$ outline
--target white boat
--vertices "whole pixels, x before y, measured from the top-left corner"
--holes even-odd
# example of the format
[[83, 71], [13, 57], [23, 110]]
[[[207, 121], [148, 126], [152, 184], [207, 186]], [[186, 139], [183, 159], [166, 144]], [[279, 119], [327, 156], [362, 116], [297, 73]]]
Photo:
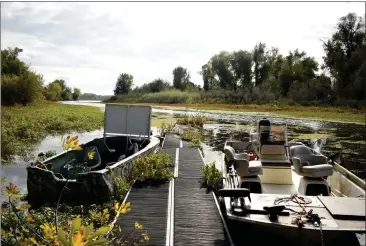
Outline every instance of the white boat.
[[330, 245], [325, 242], [332, 242], [332, 246], [343, 237], [355, 237], [356, 233], [365, 233], [365, 182], [329, 158], [298, 142], [289, 143], [287, 139], [287, 125], [272, 124], [268, 119], [261, 119], [258, 124], [258, 130], [254, 133], [250, 133], [250, 141], [226, 141], [224, 148], [224, 160], [222, 169], [223, 177], [223, 189], [219, 190], [218, 194], [224, 216], [230, 221], [236, 221], [235, 225], [244, 228], [246, 234], [248, 229], [252, 229], [274, 233], [296, 240], [300, 240], [305, 245]]

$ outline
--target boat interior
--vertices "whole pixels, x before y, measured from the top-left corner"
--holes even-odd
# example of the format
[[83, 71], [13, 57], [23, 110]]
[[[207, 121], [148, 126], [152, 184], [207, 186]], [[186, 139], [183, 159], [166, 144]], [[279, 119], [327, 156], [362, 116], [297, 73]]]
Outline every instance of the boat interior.
[[[290, 195], [295, 194], [311, 196], [316, 196], [318, 195], [327, 196], [331, 195], [331, 190], [326, 178], [332, 175], [333, 171], [333, 167], [329, 162], [328, 158], [313, 151], [308, 147], [300, 142], [288, 143], [287, 138], [287, 130], [286, 125], [279, 125], [271, 124], [267, 119], [259, 121], [257, 133], [251, 133], [250, 141], [227, 141], [224, 147], [226, 170], [224, 170], [226, 183], [225, 186], [232, 188], [245, 188], [249, 189], [251, 193], [284, 194]], [[233, 172], [235, 172], [235, 181], [234, 176]]]
[[73, 150], [65, 152], [50, 158], [43, 163], [45, 168], [52, 171], [58, 178], [71, 178], [80, 173], [91, 171], [95, 171], [103, 169], [110, 165], [129, 157], [147, 146], [150, 141], [148, 138], [135, 138], [128, 136], [111, 136], [113, 137], [97, 138], [91, 141], [81, 145], [82, 150]]

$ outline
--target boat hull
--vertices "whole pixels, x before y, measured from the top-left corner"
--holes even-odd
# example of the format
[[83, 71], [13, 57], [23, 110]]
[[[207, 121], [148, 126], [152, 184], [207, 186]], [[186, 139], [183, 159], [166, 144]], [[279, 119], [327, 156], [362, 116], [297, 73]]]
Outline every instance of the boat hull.
[[52, 171], [40, 168], [36, 166], [31, 166], [27, 167], [27, 182], [28, 196], [27, 194], [28, 203], [34, 207], [40, 206], [45, 203], [50, 203], [57, 202], [62, 191], [62, 201], [67, 201], [73, 203], [83, 203], [83, 204], [107, 201], [110, 200], [114, 193], [115, 181], [115, 177], [121, 177], [130, 178], [132, 165], [133, 162], [137, 157], [146, 155], [155, 151], [160, 146], [160, 140], [155, 137], [151, 137], [150, 142], [147, 146], [136, 153], [112, 165], [105, 169], [79, 174], [76, 179], [69, 180], [57, 177]]
[[346, 245], [349, 246], [353, 246], [360, 245], [354, 232], [336, 231], [322, 231], [322, 235], [319, 230], [310, 230], [302, 228], [292, 227], [274, 227], [274, 226], [262, 223], [251, 223], [227, 218], [227, 225], [229, 229], [235, 245], [268, 245], [272, 244], [289, 245], [319, 246], [323, 245], [342, 246]]

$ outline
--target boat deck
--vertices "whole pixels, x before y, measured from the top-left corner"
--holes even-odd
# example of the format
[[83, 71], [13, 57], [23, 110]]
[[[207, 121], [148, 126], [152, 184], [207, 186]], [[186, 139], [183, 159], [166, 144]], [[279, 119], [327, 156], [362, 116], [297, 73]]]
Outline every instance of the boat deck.
[[175, 179], [158, 186], [139, 187], [135, 184], [127, 195], [126, 201], [131, 202], [131, 211], [119, 217], [116, 223], [123, 229], [121, 237], [125, 236], [132, 230], [136, 221], [143, 225], [149, 236], [149, 240], [145, 245], [233, 245], [231, 238], [221, 214], [215, 197], [211, 192], [207, 193], [205, 188], [201, 188], [200, 182], [202, 175], [200, 171], [200, 167], [204, 166], [204, 160], [198, 148], [190, 148], [189, 144], [185, 143], [175, 136], [171, 134], [167, 134], [163, 143], [163, 150], [173, 157]]

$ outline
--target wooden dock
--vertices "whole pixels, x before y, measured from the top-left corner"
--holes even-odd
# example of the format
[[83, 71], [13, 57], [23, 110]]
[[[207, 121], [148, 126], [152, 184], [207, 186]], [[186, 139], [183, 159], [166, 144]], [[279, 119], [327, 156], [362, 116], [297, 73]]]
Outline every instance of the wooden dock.
[[128, 213], [119, 217], [116, 223], [122, 227], [123, 231], [122, 236], [132, 230], [136, 221], [143, 225], [149, 236], [150, 240], [145, 245], [163, 245], [167, 246], [180, 245], [197, 245], [204, 246], [233, 245], [232, 241], [222, 217], [219, 211], [216, 199], [212, 193], [207, 193], [205, 188], [202, 188], [200, 183], [202, 175], [200, 171], [200, 167], [204, 166], [204, 160], [198, 148], [191, 148], [188, 144], [181, 141], [179, 137], [169, 134], [167, 134], [163, 142], [163, 150], [173, 157], [174, 168], [172, 170], [175, 175], [174, 179], [158, 186], [139, 187], [136, 183], [131, 189], [127, 196], [126, 200], [131, 203], [131, 211]]

